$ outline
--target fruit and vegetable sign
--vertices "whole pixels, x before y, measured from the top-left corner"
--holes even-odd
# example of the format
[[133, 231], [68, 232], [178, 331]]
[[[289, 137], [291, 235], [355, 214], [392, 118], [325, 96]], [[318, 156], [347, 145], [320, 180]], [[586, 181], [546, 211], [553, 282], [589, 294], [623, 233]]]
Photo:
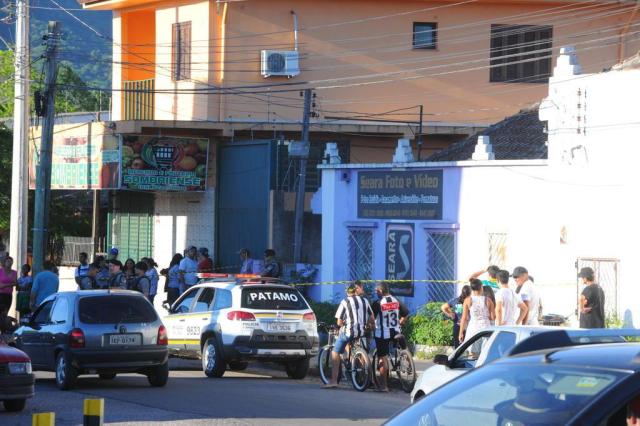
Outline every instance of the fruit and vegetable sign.
[[206, 187], [206, 181], [208, 150], [209, 143], [208, 139], [156, 136], [122, 135], [122, 189], [164, 191], [204, 191]]
[[[94, 135], [90, 125], [83, 129], [76, 126], [68, 131], [64, 130], [54, 135], [52, 146], [51, 189], [69, 190], [106, 189], [117, 189], [120, 185], [120, 166], [119, 141], [117, 137], [100, 133], [94, 126]], [[35, 190], [36, 180], [36, 172], [35, 167], [38, 162], [40, 138], [30, 145], [30, 188]]]

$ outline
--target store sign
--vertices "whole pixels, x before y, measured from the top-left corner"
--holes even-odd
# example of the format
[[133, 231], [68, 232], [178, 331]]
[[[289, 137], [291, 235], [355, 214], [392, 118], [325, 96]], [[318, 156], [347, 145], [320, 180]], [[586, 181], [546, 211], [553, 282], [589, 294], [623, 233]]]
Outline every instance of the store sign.
[[423, 220], [442, 220], [443, 170], [423, 170], [421, 171], [359, 171], [358, 176], [358, 218], [364, 218]]
[[[58, 134], [54, 134], [52, 146], [51, 189], [68, 190], [109, 189], [118, 189], [120, 182], [120, 158], [118, 137], [100, 134], [92, 135], [90, 126], [87, 130], [73, 129], [73, 133], [62, 131]], [[30, 188], [35, 190], [36, 180], [36, 166], [38, 162], [39, 150], [39, 139], [37, 139], [36, 146], [30, 146]]]
[[389, 283], [392, 294], [400, 296], [407, 296], [412, 297], [414, 292], [413, 283], [413, 253], [414, 229], [413, 224], [400, 224], [388, 223], [386, 229], [385, 258], [385, 276]]
[[128, 135], [122, 135], [122, 189], [164, 191], [204, 191], [206, 187], [206, 181], [209, 139], [202, 139], [175, 137]]

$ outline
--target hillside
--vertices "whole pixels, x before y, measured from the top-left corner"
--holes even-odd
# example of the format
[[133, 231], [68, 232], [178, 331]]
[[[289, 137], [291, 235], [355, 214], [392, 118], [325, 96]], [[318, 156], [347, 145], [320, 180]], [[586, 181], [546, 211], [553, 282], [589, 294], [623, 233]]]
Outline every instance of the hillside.
[[[58, 3], [99, 33], [106, 37], [102, 38], [68, 14], [58, 9], [56, 5], [49, 0], [31, 0], [30, 26], [31, 34], [32, 57], [36, 59], [42, 51], [42, 36], [46, 30], [48, 21], [52, 20], [59, 21], [62, 26], [63, 38], [60, 51], [60, 59], [67, 62], [85, 82], [103, 87], [110, 87], [111, 75], [111, 39], [112, 32], [111, 11], [91, 11], [77, 10], [82, 7], [74, 0], [55, 0]], [[12, 46], [15, 42], [15, 24], [8, 24], [0, 23], [0, 36]], [[2, 44], [3, 49], [7, 47]]]

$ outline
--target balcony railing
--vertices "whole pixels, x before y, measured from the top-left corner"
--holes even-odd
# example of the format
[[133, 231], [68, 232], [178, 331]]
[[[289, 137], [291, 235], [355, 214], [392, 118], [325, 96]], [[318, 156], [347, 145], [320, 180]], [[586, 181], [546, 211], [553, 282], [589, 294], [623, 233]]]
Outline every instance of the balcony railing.
[[154, 120], [154, 97], [155, 79], [145, 79], [147, 80], [123, 81], [123, 101], [124, 109], [123, 120]]

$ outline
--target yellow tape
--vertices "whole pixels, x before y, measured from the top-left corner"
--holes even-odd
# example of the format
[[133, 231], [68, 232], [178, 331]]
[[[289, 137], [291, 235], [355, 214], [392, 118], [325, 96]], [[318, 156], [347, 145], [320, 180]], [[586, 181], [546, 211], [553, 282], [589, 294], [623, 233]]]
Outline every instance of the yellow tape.
[[[416, 280], [418, 279], [410, 280], [396, 280], [383, 279], [379, 280], [357, 280], [365, 284], [372, 283], [379, 283], [383, 282], [388, 283], [431, 283], [452, 284], [467, 283], [467, 281], [457, 280]], [[304, 283], [290, 283], [297, 286], [327, 285], [344, 284], [346, 285], [355, 283], [355, 280], [344, 280], [342, 281], [328, 281], [324, 282]]]
[[55, 426], [55, 412], [48, 412], [46, 413], [34, 413], [32, 417], [32, 426]]
[[93, 416], [98, 416], [102, 418], [104, 415], [104, 399], [84, 399], [84, 415]]

